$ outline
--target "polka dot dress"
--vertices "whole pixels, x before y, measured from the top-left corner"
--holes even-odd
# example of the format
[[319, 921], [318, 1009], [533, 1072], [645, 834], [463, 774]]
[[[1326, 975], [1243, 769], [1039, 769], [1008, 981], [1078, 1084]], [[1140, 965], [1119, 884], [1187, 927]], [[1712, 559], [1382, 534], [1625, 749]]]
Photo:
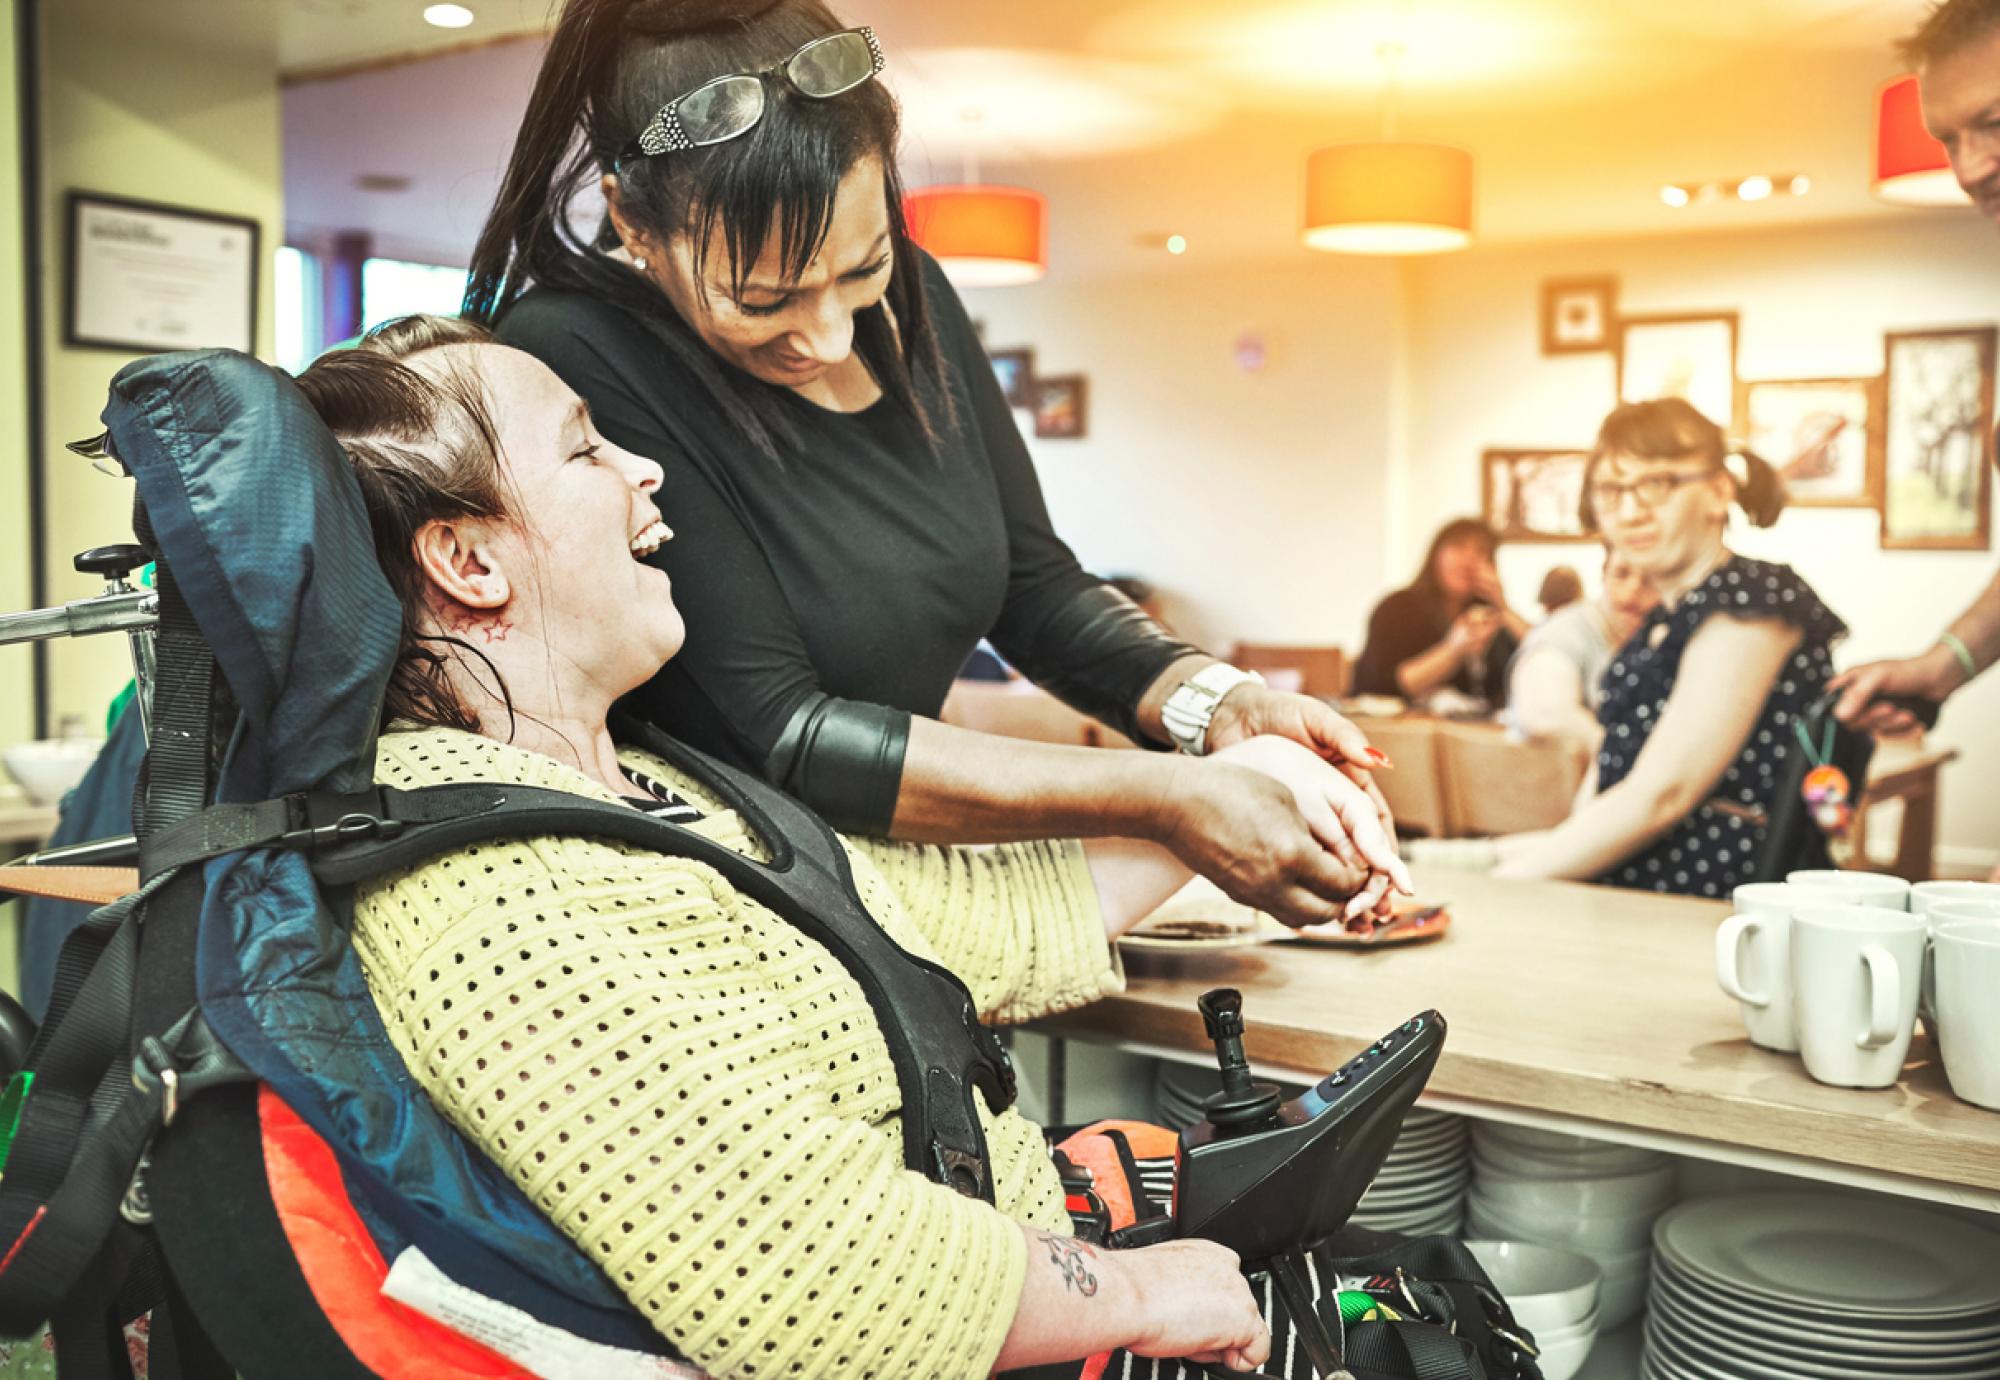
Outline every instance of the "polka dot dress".
[[1746, 620], [1776, 619], [1801, 630], [1804, 638], [1782, 669], [1746, 742], [1709, 797], [1733, 808], [1705, 802], [1675, 828], [1597, 880], [1610, 885], [1719, 898], [1750, 878], [1766, 830], [1762, 820], [1772, 803], [1787, 755], [1798, 750], [1793, 724], [1821, 693], [1832, 672], [1831, 647], [1847, 628], [1789, 566], [1731, 557], [1671, 610], [1657, 607], [1611, 662], [1604, 675], [1598, 718], [1606, 731], [1598, 762], [1599, 787], [1606, 790], [1628, 776], [1669, 698], [1688, 642], [1706, 619], [1719, 613]]

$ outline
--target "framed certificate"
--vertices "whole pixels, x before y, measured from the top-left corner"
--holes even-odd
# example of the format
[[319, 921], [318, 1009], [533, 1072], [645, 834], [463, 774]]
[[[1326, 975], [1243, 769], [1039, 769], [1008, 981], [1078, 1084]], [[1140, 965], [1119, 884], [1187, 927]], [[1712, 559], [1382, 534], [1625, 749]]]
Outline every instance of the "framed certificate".
[[251, 219], [72, 190], [67, 196], [65, 345], [137, 353], [221, 347], [254, 353], [261, 227]]

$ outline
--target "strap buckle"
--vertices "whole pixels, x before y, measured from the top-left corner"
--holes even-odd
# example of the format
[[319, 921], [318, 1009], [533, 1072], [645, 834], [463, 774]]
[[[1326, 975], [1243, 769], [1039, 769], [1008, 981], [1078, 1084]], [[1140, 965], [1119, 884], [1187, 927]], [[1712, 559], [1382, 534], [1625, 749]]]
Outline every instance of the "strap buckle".
[[170, 1054], [157, 1038], [148, 1037], [142, 1040], [132, 1066], [131, 1083], [140, 1092], [151, 1093], [158, 1087], [160, 1098], [162, 1127], [170, 1125], [179, 1111], [180, 1075]]
[[310, 850], [341, 845], [365, 839], [393, 839], [407, 827], [404, 821], [386, 818], [360, 811], [354, 811], [342, 815], [332, 823], [293, 830], [279, 836], [275, 842], [283, 846], [304, 848]]

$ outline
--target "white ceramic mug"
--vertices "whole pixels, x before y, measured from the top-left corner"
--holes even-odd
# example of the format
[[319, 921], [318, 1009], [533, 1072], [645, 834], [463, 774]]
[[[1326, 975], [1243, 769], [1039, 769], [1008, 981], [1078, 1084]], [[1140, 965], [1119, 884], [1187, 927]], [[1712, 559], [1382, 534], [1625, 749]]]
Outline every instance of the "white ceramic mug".
[[1745, 1026], [1752, 1042], [1765, 1048], [1788, 1053], [1797, 1051], [1790, 953], [1791, 916], [1797, 904], [1827, 904], [1826, 895], [1784, 883], [1763, 882], [1739, 885], [1732, 894], [1735, 913], [1720, 924], [1715, 937], [1715, 970], [1720, 988], [1740, 1003]]
[[[1933, 944], [1940, 925], [1951, 922], [2000, 924], [2000, 885], [1971, 882], [1926, 882], [1913, 887], [1911, 899], [1913, 913], [1924, 915]], [[1934, 985], [1931, 975], [1935, 955], [1927, 955], [1925, 976], [1920, 997], [1919, 1013], [1927, 1029], [1936, 1032], [1937, 1018], [1933, 995]]]
[[1913, 1033], [1927, 937], [1924, 918], [1899, 910], [1870, 906], [1807, 906], [1794, 909], [1791, 933], [1791, 957], [1799, 1048], [1808, 1073], [1819, 1082], [1848, 1087], [1888, 1087], [1898, 1079]]
[[1935, 1019], [1933, 1023], [1947, 1078], [1956, 1096], [1981, 1107], [2000, 1110], [2000, 925], [1979, 921], [1946, 921], [1932, 934]]
[[1805, 869], [1787, 873], [1786, 881], [1791, 884], [1838, 892], [1840, 899], [1836, 904], [1858, 904], [1900, 910], [1910, 910], [1910, 883], [1898, 877], [1870, 872], [1829, 869]]

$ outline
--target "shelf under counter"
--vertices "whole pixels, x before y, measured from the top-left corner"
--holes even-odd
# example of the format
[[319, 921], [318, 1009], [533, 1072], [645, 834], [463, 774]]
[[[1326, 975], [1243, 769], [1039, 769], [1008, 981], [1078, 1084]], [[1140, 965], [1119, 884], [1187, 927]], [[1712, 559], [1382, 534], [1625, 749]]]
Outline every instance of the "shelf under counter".
[[1211, 1060], [1194, 1000], [1213, 986], [1235, 986], [1245, 994], [1248, 1055], [1265, 1075], [1310, 1082], [1416, 1012], [1436, 1007], [1450, 1029], [1424, 1100], [1437, 1108], [2000, 1213], [2000, 1116], [1952, 1096], [1930, 1038], [1917, 1036], [1900, 1082], [1886, 1090], [1837, 1089], [1811, 1081], [1798, 1059], [1751, 1046], [1735, 1005], [1713, 978], [1713, 938], [1727, 904], [1572, 883], [1511, 881], [1425, 868], [1417, 874], [1419, 899], [1450, 906], [1453, 928], [1437, 942], [1371, 951], [1332, 949], [1293, 941], [1222, 952], [1126, 955], [1127, 991], [1035, 1025], [1043, 1034], [1112, 1043], [1131, 1051], [1197, 1063]]

